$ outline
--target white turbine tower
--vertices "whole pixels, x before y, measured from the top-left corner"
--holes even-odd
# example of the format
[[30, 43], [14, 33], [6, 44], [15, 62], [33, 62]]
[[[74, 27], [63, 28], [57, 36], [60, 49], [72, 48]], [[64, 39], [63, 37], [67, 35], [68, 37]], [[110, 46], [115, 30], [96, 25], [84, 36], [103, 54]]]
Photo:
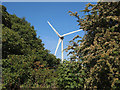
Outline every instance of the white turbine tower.
[[59, 39], [55, 52], [55, 54], [54, 54], [55, 56], [58, 49], [60, 42], [61, 44], [61, 53], [62, 63], [63, 61], [63, 42], [64, 36], [77, 32], [83, 30], [81, 29], [74, 31], [61, 35], [58, 33], [50, 23], [51, 22], [47, 21], [48, 23], [51, 27], [56, 33], [58, 35]]

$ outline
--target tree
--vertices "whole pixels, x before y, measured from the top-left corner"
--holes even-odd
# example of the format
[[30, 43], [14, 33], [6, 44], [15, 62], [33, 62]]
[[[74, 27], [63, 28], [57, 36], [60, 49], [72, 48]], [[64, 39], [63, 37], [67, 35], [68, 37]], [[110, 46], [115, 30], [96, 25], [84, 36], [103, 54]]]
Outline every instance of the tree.
[[[74, 59], [75, 60], [76, 59], [82, 61], [82, 69], [85, 70], [86, 74], [86, 77], [84, 87], [87, 88], [120, 88], [120, 15], [120, 2], [98, 2], [97, 5], [95, 5], [88, 3], [86, 6], [85, 10], [82, 11], [87, 14], [85, 16], [84, 18], [80, 18], [80, 17], [77, 12], [73, 13], [74, 12], [69, 11], [71, 16], [75, 16], [78, 20], [77, 21], [79, 24], [81, 29], [82, 29], [87, 32], [86, 33], [82, 40], [79, 40], [76, 42], [74, 39], [72, 45], [71, 44], [68, 48], [68, 50], [72, 50], [71, 54], [75, 56]], [[77, 45], [75, 46], [74, 47], [74, 43], [77, 43]], [[77, 39], [79, 37], [78, 35]], [[81, 42], [80, 44], [78, 43]]]
[[[52, 54], [50, 54], [50, 51], [44, 48], [44, 44], [43, 44], [41, 39], [40, 38], [36, 36], [36, 31], [35, 31], [33, 26], [30, 25], [25, 19], [26, 18], [20, 18], [15, 15], [13, 15], [9, 14], [6, 10], [6, 7], [2, 6], [2, 59], [3, 65], [2, 63], [3, 70], [2, 68], [3, 74], [3, 78], [2, 76], [3, 82], [4, 89], [5, 88], [9, 89], [14, 88], [20, 88], [21, 85], [24, 85], [23, 86], [27, 83], [29, 83], [30, 87], [31, 87], [37, 84], [42, 84], [46, 82], [40, 83], [41, 82], [39, 79], [39, 78], [34, 78], [36, 77], [43, 76], [44, 72], [45, 74], [47, 70], [45, 69], [49, 68], [48, 72], [51, 73], [52, 73], [51, 67], [54, 70], [60, 62], [60, 59], [58, 59]], [[40, 78], [45, 80], [51, 78], [49, 77], [47, 78], [48, 73], [45, 78], [41, 77]], [[35, 74], [35, 72], [38, 73], [40, 74]]]

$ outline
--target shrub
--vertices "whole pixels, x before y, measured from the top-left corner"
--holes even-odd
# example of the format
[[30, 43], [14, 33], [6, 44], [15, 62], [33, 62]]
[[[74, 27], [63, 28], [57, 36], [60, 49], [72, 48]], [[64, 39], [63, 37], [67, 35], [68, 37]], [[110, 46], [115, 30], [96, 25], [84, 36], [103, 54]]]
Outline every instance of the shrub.
[[81, 64], [78, 60], [78, 62], [72, 61], [65, 61], [58, 67], [57, 72], [57, 76], [58, 74], [57, 79], [57, 83], [58, 87], [63, 88], [82, 88], [84, 84], [84, 80], [83, 75], [85, 75], [84, 71], [81, 71]]

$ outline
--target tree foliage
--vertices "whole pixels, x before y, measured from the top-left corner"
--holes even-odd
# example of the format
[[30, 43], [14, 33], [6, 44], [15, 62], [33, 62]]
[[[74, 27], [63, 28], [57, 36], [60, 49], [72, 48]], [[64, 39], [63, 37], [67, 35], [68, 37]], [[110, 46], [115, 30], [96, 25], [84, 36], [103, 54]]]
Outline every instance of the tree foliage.
[[[44, 48], [44, 44], [43, 44], [41, 39], [40, 38], [36, 36], [36, 31], [35, 31], [33, 26], [30, 25], [25, 19], [26, 18], [20, 18], [15, 15], [13, 15], [9, 14], [6, 10], [6, 7], [2, 6], [2, 59], [3, 65], [2, 63], [3, 71], [3, 87], [8, 89], [13, 88], [20, 88], [21, 84], [22, 86], [26, 86], [26, 83], [31, 87], [35, 85], [39, 85], [39, 86], [45, 83], [44, 80], [51, 78], [47, 76], [51, 75], [53, 70], [56, 68], [60, 61], [60, 59], [56, 59], [56, 57], [52, 54], [49, 53], [51, 52]], [[44, 76], [45, 73], [45, 78]]]
[[81, 71], [81, 64], [82, 63], [78, 62], [65, 61], [60, 65], [59, 66], [57, 70], [57, 75], [58, 75], [56, 79], [58, 87], [63, 89], [66, 88], [83, 88], [84, 84], [84, 77], [82, 77], [86, 74], [85, 73], [84, 71]]
[[[73, 38], [72, 43], [68, 48], [68, 50], [73, 50], [69, 53], [71, 54], [75, 57], [71, 59], [75, 60], [77, 60], [75, 59], [82, 61], [82, 69], [85, 70], [86, 74], [84, 88], [120, 88], [120, 15], [120, 2], [98, 2], [97, 5], [94, 5], [90, 3], [87, 4], [85, 10], [81, 11], [84, 12], [86, 14], [84, 18], [80, 18], [79, 14], [77, 12], [73, 13], [74, 12], [69, 11], [71, 16], [75, 16], [78, 20], [77, 21], [79, 24], [81, 29], [82, 29], [87, 32], [86, 33], [85, 35], [82, 39], [75, 41]], [[76, 37], [77, 38], [80, 36]], [[76, 42], [76, 47], [75, 45]]]

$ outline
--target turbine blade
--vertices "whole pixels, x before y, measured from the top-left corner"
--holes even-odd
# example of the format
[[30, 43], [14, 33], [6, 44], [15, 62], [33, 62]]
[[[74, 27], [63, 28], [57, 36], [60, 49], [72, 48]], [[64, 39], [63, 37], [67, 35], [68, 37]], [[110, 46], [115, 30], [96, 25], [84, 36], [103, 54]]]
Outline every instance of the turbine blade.
[[82, 29], [78, 29], [80, 30], [73, 31], [62, 35], [63, 37], [70, 34], [80, 31], [82, 31]]
[[51, 27], [56, 33], [60, 38], [61, 36], [54, 28], [50, 23], [51, 22], [47, 21], [48, 23]]
[[59, 39], [55, 52], [55, 56], [56, 54], [56, 53], [58, 49], [59, 45], [61, 41], [60, 37]]

